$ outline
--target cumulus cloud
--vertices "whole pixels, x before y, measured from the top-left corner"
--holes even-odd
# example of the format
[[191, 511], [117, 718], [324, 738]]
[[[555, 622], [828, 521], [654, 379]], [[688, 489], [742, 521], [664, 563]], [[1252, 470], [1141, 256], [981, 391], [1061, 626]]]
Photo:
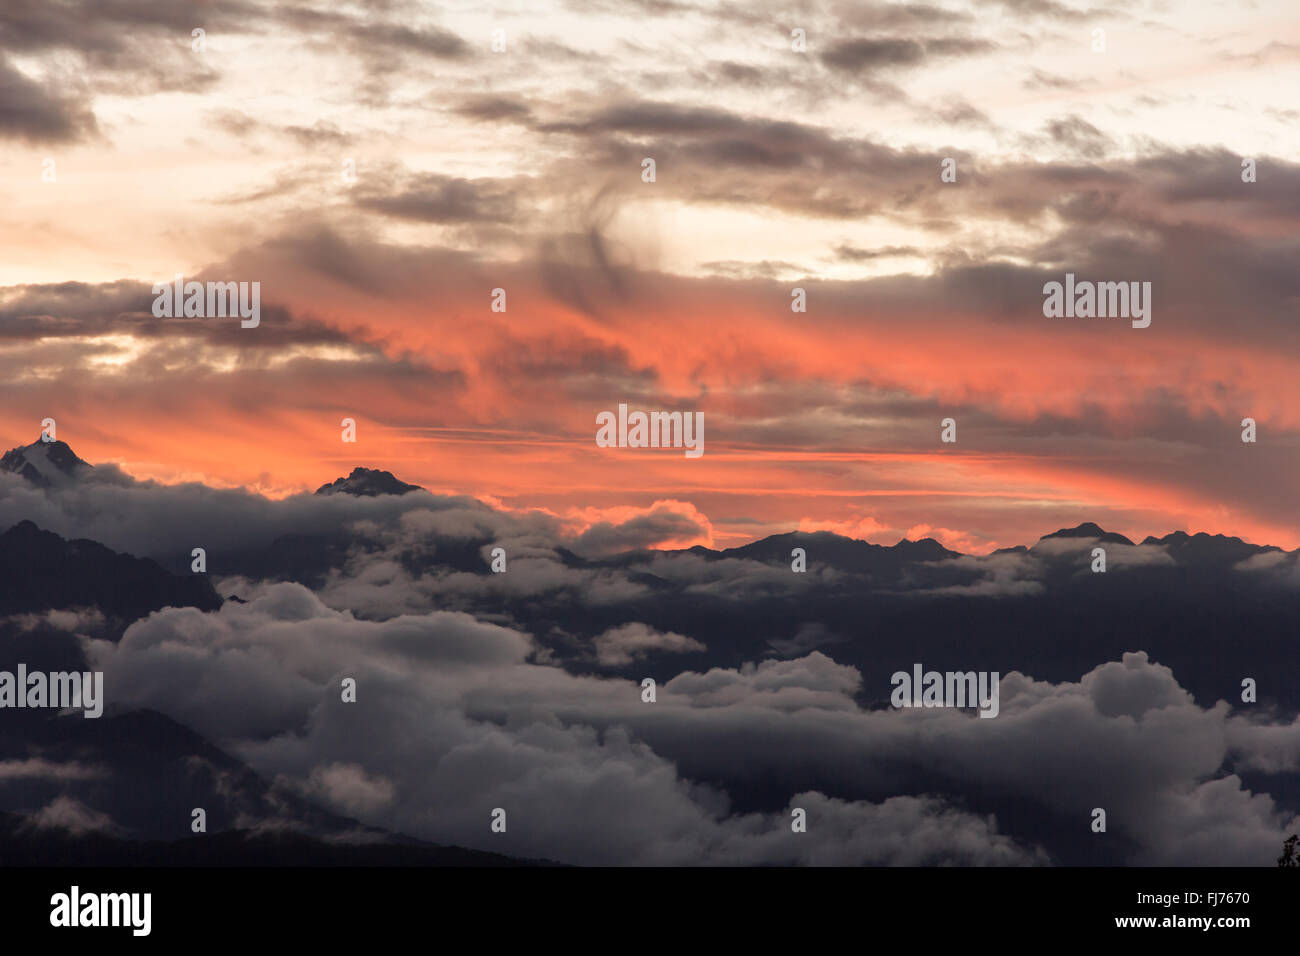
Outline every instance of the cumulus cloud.
[[374, 815], [392, 801], [394, 789], [392, 783], [385, 778], [369, 776], [363, 768], [356, 764], [334, 763], [313, 768], [304, 792], [316, 798], [326, 806], [351, 815], [362, 814]]
[[[1047, 862], [1054, 853], [1040, 838], [1064, 827], [1084, 825], [1096, 805], [1108, 810], [1116, 862], [1250, 864], [1270, 859], [1284, 830], [1297, 824], [1268, 795], [1247, 790], [1229, 765], [1284, 766], [1295, 760], [1300, 738], [1233, 715], [1225, 703], [1199, 707], [1166, 668], [1137, 651], [1085, 673], [1078, 682], [1045, 683], [1013, 671], [1002, 678], [1000, 716], [988, 721], [957, 710], [862, 709], [863, 675], [815, 650], [800, 658], [682, 673], [660, 685], [657, 703], [642, 703], [637, 681], [571, 674], [538, 660], [535, 641], [517, 630], [442, 611], [368, 622], [329, 608], [302, 586], [278, 583], [214, 613], [168, 608], [132, 626], [117, 646], [85, 641], [118, 705], [159, 708], [228, 747], [269, 778], [281, 779], [373, 824], [442, 842], [581, 863]], [[979, 797], [1028, 802], [1050, 826], [1037, 832], [1009, 832], [979, 807]], [[790, 809], [802, 804], [816, 823], [805, 836], [790, 833]], [[508, 833], [490, 834], [490, 812], [507, 809]], [[347, 675], [357, 680], [357, 702], [342, 702], [339, 682]]]
[[648, 509], [625, 507], [607, 509], [595, 516], [586, 515], [588, 525], [577, 537], [573, 544], [574, 550], [588, 556], [600, 556], [641, 548], [673, 546], [688, 547], [697, 544], [712, 545], [712, 531], [707, 518], [690, 503], [672, 500], [655, 501]]

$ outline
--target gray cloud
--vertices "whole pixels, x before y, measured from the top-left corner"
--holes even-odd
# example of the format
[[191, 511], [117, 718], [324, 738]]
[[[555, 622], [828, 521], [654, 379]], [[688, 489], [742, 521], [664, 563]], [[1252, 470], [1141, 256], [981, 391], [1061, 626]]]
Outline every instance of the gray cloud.
[[70, 796], [60, 795], [49, 804], [24, 819], [24, 826], [45, 830], [53, 829], [67, 831], [77, 837], [91, 833], [103, 833], [111, 835], [122, 835], [125, 831], [114, 822], [111, 817], [90, 807]]
[[34, 143], [64, 143], [88, 137], [96, 133], [98, 128], [93, 113], [70, 96], [57, 96], [47, 85], [42, 85], [23, 74], [6, 59], [0, 55], [0, 136], [22, 139]]
[[[368, 624], [327, 608], [300, 586], [281, 584], [211, 614], [169, 608], [131, 627], [119, 645], [86, 645], [121, 706], [150, 706], [172, 714], [232, 748], [257, 769], [359, 814], [362, 820], [435, 840], [579, 862], [704, 863], [979, 863], [1046, 862], [1048, 858], [948, 802], [941, 794], [975, 777], [999, 795], [1035, 803], [1058, 820], [1086, 826], [1092, 806], [1107, 808], [1111, 830], [1134, 848], [1130, 862], [1149, 864], [1259, 863], [1294, 825], [1265, 794], [1251, 794], [1225, 765], [1234, 758], [1256, 766], [1293, 764], [1300, 737], [1286, 725], [1234, 717], [1225, 704], [1199, 708], [1168, 671], [1138, 652], [1096, 668], [1076, 683], [1050, 684], [1010, 672], [1002, 679], [1002, 713], [990, 722], [954, 710], [861, 710], [852, 697], [862, 684], [859, 673], [816, 652], [795, 660], [681, 674], [661, 685], [657, 704], [643, 704], [635, 681], [578, 677], [528, 660], [535, 647], [526, 635], [442, 611]], [[786, 811], [731, 811], [727, 793], [758, 776], [789, 785]], [[808, 809], [810, 841], [790, 842], [789, 809]], [[488, 832], [489, 813], [507, 807], [510, 831], [504, 837]], [[357, 704], [339, 702], [340, 677], [358, 680]], [[905, 797], [909, 782], [927, 780], [928, 798]], [[940, 834], [960, 834], [947, 846]]]
[[508, 222], [516, 216], [516, 198], [513, 187], [501, 181], [482, 179], [473, 180], [434, 174], [411, 174], [381, 190], [371, 188], [371, 178], [366, 180], [366, 191], [356, 197], [357, 207], [397, 218], [423, 222], [449, 223], [484, 222]]
[[996, 49], [996, 45], [987, 40], [972, 38], [936, 38], [923, 41], [891, 37], [859, 37], [836, 42], [822, 56], [822, 61], [835, 69], [850, 72], [904, 66], [914, 66], [927, 59], [967, 55], [987, 52]]
[[608, 630], [596, 637], [594, 641], [598, 662], [605, 666], [623, 666], [645, 657], [648, 651], [657, 650], [672, 653], [686, 653], [705, 650], [705, 645], [691, 638], [674, 632], [662, 632], [639, 622], [631, 622]]

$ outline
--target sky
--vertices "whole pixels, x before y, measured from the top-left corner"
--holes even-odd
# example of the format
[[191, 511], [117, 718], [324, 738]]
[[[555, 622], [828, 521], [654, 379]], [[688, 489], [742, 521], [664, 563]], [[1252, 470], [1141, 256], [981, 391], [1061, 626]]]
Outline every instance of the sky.
[[[930, 536], [957, 550], [984, 554], [1087, 519], [1134, 538], [1180, 530], [1229, 534], [1290, 549], [1300, 547], [1300, 411], [1297, 248], [1300, 15], [1291, 2], [708, 3], [607, 0], [518, 4], [111, 0], [88, 19], [74, 3], [11, 0], [0, 7], [0, 435], [6, 448], [34, 441], [46, 416], [81, 457], [164, 483], [195, 481], [280, 497], [315, 488], [361, 465], [514, 512], [552, 514], [576, 529], [669, 514], [653, 547], [732, 546], [787, 529], [831, 530], [879, 543]], [[705, 453], [597, 447], [596, 415], [618, 407], [703, 412]], [[262, 320], [154, 317], [152, 285], [180, 273], [191, 279], [261, 283]], [[1152, 283], [1150, 327], [1119, 318], [1046, 318], [1043, 283], [1078, 279]], [[1257, 422], [1257, 442], [1240, 440], [1245, 417]], [[356, 420], [356, 443], [342, 441], [342, 419]], [[943, 419], [956, 421], [956, 442], [941, 442]], [[804, 289], [807, 311], [791, 311], [793, 289]], [[506, 311], [492, 311], [493, 289], [506, 290]]]

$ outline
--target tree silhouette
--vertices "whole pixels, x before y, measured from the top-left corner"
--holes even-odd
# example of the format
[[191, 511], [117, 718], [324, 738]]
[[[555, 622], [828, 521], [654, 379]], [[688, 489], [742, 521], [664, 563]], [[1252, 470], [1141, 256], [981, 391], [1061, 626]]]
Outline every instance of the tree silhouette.
[[1300, 835], [1294, 834], [1284, 841], [1282, 854], [1278, 859], [1276, 864], [1280, 867], [1300, 867]]

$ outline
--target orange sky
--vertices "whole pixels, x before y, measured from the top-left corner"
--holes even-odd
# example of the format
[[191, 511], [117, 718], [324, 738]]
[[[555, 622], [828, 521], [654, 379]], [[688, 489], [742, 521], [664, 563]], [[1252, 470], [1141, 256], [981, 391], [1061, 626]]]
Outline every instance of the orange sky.
[[[276, 496], [312, 489], [362, 464], [428, 487], [561, 514], [579, 528], [619, 509], [695, 508], [707, 533], [683, 543], [728, 546], [794, 527], [837, 529], [885, 543], [928, 534], [959, 550], [988, 551], [1088, 519], [1131, 536], [1201, 530], [1300, 547], [1300, 399], [1296, 269], [1300, 184], [1293, 106], [1300, 24], [1290, 4], [1266, 3], [1248, 20], [1189, 1], [1133, 17], [1119, 7], [1086, 19], [1046, 3], [1040, 12], [888, 5], [849, 23], [821, 8], [799, 14], [810, 48], [793, 52], [787, 24], [759, 23], [721, 5], [684, 18], [647, 13], [634, 38], [620, 16], [562, 6], [492, 15], [475, 8], [348, 9], [295, 19], [273, 5], [211, 3], [176, 14], [204, 18], [210, 46], [194, 52], [186, 19], [84, 25], [0, 15], [0, 67], [25, 108], [1, 118], [0, 429], [10, 447], [33, 440], [47, 415], [82, 458], [117, 462], [135, 477], [246, 486]], [[261, 282], [263, 318], [255, 330], [226, 319], [153, 320], [149, 287], [180, 272], [191, 278]], [[618, 407], [704, 413], [705, 455], [596, 447], [595, 416]], [[1084, 279], [1153, 283], [1153, 321], [1044, 318], [1042, 286], [1069, 271]], [[343, 417], [359, 422], [355, 446], [339, 440]], [[957, 420], [957, 443], [940, 443], [940, 420]], [[508, 23], [508, 49], [489, 47], [498, 21]], [[1258, 442], [1240, 441], [1244, 417], [1257, 421]], [[1241, 178], [1243, 156], [1259, 163], [1256, 182]], [[940, 180], [944, 159], [956, 158], [957, 182]], [[507, 312], [490, 310], [495, 288], [507, 290]], [[807, 312], [790, 311], [793, 289], [806, 291]], [[641, 178], [645, 156], [659, 163], [655, 182]], [[76, 60], [86, 80], [70, 84], [64, 70]]]

